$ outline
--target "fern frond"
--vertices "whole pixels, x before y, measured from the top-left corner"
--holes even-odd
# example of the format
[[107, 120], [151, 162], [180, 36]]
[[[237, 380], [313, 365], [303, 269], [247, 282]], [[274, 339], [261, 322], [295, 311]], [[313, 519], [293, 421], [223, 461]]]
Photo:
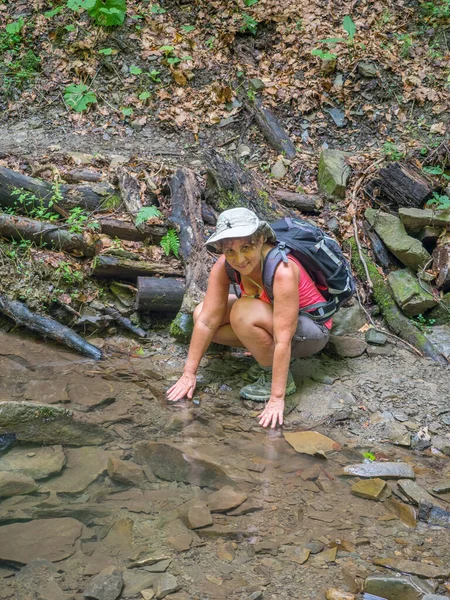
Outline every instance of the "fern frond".
[[161, 240], [160, 244], [163, 249], [165, 254], [168, 256], [172, 252], [178, 259], [179, 253], [180, 241], [177, 232], [171, 228], [167, 233]]

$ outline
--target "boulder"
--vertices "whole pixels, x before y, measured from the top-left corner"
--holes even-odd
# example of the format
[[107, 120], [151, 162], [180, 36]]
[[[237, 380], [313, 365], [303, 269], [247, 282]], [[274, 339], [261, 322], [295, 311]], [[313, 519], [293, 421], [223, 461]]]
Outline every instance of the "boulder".
[[341, 198], [345, 197], [347, 181], [351, 172], [350, 166], [346, 163], [346, 153], [339, 150], [331, 149], [324, 149], [320, 157], [318, 175], [318, 184], [321, 191], [332, 197]]
[[424, 313], [437, 305], [437, 301], [433, 297], [431, 288], [425, 283], [420, 283], [414, 274], [409, 268], [390, 272], [388, 276], [388, 280], [395, 300], [398, 305], [407, 316], [416, 316]]
[[64, 444], [77, 446], [100, 445], [111, 439], [111, 434], [95, 424], [75, 420], [70, 411], [62, 407], [32, 402], [0, 401], [0, 433], [15, 433], [18, 440], [51, 444]]
[[91, 579], [86, 587], [83, 595], [86, 599], [93, 600], [115, 600], [120, 596], [124, 583], [122, 570], [116, 567], [108, 567]]
[[340, 336], [330, 335], [329, 341], [329, 345], [339, 357], [348, 358], [355, 358], [362, 355], [367, 350], [367, 343], [361, 339], [348, 336]]
[[446, 211], [441, 211], [437, 212], [430, 209], [404, 208], [400, 208], [398, 214], [407, 232], [416, 234], [427, 227], [438, 227], [445, 230], [450, 223], [450, 212]]
[[404, 265], [411, 268], [415, 271], [424, 266], [431, 258], [429, 254], [423, 246], [420, 241], [408, 235], [404, 226], [400, 219], [394, 215], [382, 212], [368, 207], [365, 212], [365, 217], [388, 248]]
[[427, 315], [429, 321], [435, 325], [443, 325], [450, 324], [450, 292], [447, 292], [440, 300], [440, 304], [431, 310]]
[[354, 301], [352, 305], [343, 307], [340, 308], [338, 312], [333, 315], [333, 325], [331, 331], [332, 334], [338, 336], [342, 336], [347, 334], [356, 332], [366, 324], [366, 317], [364, 311], [358, 302]]

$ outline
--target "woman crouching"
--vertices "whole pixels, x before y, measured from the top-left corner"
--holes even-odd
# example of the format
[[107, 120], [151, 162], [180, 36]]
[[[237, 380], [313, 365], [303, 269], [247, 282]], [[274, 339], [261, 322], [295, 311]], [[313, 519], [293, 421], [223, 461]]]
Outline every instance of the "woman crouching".
[[[273, 303], [269, 298], [263, 286], [263, 270], [270, 251], [277, 245], [275, 233], [265, 221], [260, 221], [256, 214], [245, 208], [234, 208], [219, 214], [215, 232], [206, 242], [207, 247], [220, 255], [211, 271], [204, 300], [194, 311], [194, 327], [188, 355], [183, 375], [167, 392], [168, 399], [175, 402], [185, 397], [192, 399], [196, 383], [196, 375], [201, 360], [211, 341], [228, 346], [246, 348], [257, 361], [242, 378], [250, 383], [240, 390], [241, 397], [258, 402], [265, 402], [265, 408], [259, 416], [259, 423], [264, 427], [282, 425], [285, 396], [292, 394], [297, 390], [289, 368], [291, 359], [309, 356], [321, 350], [327, 343], [331, 326], [331, 319], [323, 325], [318, 324], [305, 314], [298, 315], [301, 308], [326, 301], [306, 271], [297, 259], [289, 253], [287, 262], [280, 262], [275, 272], [273, 283]], [[237, 276], [241, 293], [240, 297], [229, 294], [230, 277], [234, 272]]]

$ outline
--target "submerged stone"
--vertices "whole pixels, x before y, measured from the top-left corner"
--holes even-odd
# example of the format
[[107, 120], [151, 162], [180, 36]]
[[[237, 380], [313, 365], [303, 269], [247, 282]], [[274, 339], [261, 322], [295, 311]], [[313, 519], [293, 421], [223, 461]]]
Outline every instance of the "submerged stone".
[[206, 503], [199, 501], [189, 508], [187, 515], [187, 524], [190, 529], [195, 529], [207, 526], [212, 524], [213, 522], [210, 511]]
[[356, 496], [373, 500], [379, 500], [386, 486], [386, 482], [384, 480], [377, 478], [373, 479], [363, 480], [354, 484], [351, 489], [351, 492]]
[[21, 473], [5, 472], [0, 472], [0, 498], [4, 498], [28, 494], [37, 490], [38, 486], [32, 477]]
[[24, 474], [37, 479], [44, 479], [61, 471], [66, 461], [65, 455], [61, 446], [35, 447], [28, 446], [26, 447], [17, 447], [12, 449], [6, 454], [0, 457], [0, 471], [10, 471]]
[[370, 575], [365, 582], [365, 591], [372, 594], [391, 600], [421, 600], [424, 593], [433, 591], [430, 585], [413, 576], [377, 575]]
[[442, 504], [430, 494], [415, 482], [410, 480], [401, 480], [397, 482], [401, 491], [414, 503], [418, 505], [422, 502], [427, 502], [434, 506], [438, 506], [442, 508]]
[[241, 505], [247, 498], [247, 494], [237, 491], [230, 486], [226, 486], [211, 495], [208, 499], [208, 507], [211, 512], [225, 512], [233, 509]]
[[318, 456], [326, 458], [326, 453], [340, 450], [340, 444], [320, 433], [312, 431], [306, 431], [302, 432], [285, 432], [284, 437], [289, 444], [299, 453], [304, 453], [314, 456]]
[[433, 486], [433, 491], [438, 494], [445, 494], [450, 493], [450, 479], [440, 481]]
[[170, 574], [165, 573], [159, 577], [154, 586], [156, 598], [161, 599], [170, 594], [178, 590], [180, 586], [178, 584], [176, 577]]
[[124, 585], [124, 581], [121, 569], [114, 567], [107, 567], [98, 575], [92, 578], [88, 584], [84, 592], [84, 597], [90, 600], [116, 600], [120, 595]]
[[349, 476], [356, 476], [364, 478], [374, 478], [378, 477], [384, 479], [415, 479], [415, 475], [411, 466], [400, 462], [371, 462], [345, 466], [343, 470], [343, 474]]
[[347, 592], [335, 588], [331, 588], [326, 591], [326, 592], [325, 596], [327, 600], [356, 600], [356, 596], [354, 594]]

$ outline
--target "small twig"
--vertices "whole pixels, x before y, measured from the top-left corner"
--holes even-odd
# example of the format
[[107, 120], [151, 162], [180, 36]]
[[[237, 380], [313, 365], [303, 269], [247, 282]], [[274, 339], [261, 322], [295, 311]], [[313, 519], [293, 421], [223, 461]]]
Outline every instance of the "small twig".
[[373, 285], [368, 269], [366, 262], [362, 253], [362, 249], [359, 241], [358, 234], [358, 229], [356, 219], [356, 215], [354, 215], [352, 220], [353, 222], [354, 234], [355, 240], [358, 250], [359, 257], [363, 266], [366, 276], [367, 281], [369, 285], [370, 290], [373, 290]]

